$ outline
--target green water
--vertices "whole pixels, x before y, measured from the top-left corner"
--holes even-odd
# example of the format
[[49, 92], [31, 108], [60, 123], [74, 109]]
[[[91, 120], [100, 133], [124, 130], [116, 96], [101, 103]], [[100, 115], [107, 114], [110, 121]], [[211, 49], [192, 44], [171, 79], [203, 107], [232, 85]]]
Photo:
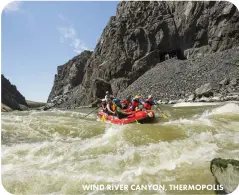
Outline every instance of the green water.
[[158, 122], [153, 124], [142, 124], [116, 125], [104, 123], [96, 120], [96, 112], [87, 118], [83, 118], [90, 110], [85, 109], [64, 111], [58, 110], [2, 113], [2, 182], [6, 190], [14, 194], [144, 194], [211, 194], [215, 192], [206, 190], [198, 191], [155, 191], [151, 190], [143, 191], [83, 191], [82, 184], [158, 184], [167, 186], [171, 184], [215, 184], [209, 168], [211, 160], [216, 157], [239, 159], [239, 103], [223, 103], [215, 105], [202, 105], [197, 107], [184, 105], [164, 106], [162, 108], [169, 118], [169, 120], [162, 119]]

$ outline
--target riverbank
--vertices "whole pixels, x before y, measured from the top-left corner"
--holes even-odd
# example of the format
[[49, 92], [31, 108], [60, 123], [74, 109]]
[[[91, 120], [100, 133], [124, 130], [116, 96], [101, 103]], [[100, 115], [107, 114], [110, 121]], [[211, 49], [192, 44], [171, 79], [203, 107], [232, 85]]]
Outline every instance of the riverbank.
[[1, 105], [1, 112], [10, 112], [15, 110], [22, 111], [38, 110], [43, 110], [43, 108], [48, 104], [46, 103], [40, 102], [36, 102], [28, 100], [26, 100], [27, 105], [23, 106], [24, 105], [20, 105], [19, 109], [12, 109], [4, 104]]

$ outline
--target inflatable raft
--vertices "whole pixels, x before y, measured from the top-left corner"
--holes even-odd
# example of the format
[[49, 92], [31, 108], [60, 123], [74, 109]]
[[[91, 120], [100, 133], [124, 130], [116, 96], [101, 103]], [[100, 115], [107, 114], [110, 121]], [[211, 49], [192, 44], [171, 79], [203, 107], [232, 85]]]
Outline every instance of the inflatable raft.
[[104, 111], [100, 111], [98, 112], [98, 116], [101, 120], [105, 121], [109, 121], [114, 124], [125, 124], [137, 122], [140, 123], [147, 123], [151, 122], [155, 119], [155, 115], [153, 111], [138, 111], [133, 114], [128, 116], [128, 117], [120, 119], [116, 116], [108, 115], [109, 114], [102, 112]]

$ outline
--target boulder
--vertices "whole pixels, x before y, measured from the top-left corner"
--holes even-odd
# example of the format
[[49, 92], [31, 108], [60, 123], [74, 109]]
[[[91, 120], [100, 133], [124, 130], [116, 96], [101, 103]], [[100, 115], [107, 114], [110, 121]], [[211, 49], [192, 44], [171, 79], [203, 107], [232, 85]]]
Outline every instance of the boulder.
[[169, 101], [168, 100], [164, 100], [163, 99], [162, 104], [169, 104]]
[[235, 91], [236, 90], [233, 86], [229, 85], [231, 86], [228, 86], [226, 90], [227, 90], [227, 93], [231, 93]]
[[19, 104], [19, 109], [22, 111], [30, 110], [29, 109], [27, 106], [20, 104]]
[[196, 97], [195, 94], [192, 94], [188, 97], [187, 102], [193, 102], [194, 101]]
[[210, 169], [213, 176], [214, 176], [215, 182], [218, 185], [223, 185], [223, 188], [225, 188], [221, 191], [216, 191], [217, 194], [228, 194], [233, 192], [237, 187], [239, 183], [239, 161], [237, 160], [231, 159], [227, 159], [215, 158], [211, 161], [210, 165]]
[[213, 88], [211, 84], [212, 83], [209, 83], [205, 84], [195, 90], [195, 93], [199, 98], [203, 96], [208, 97], [212, 96], [213, 94]]
[[13, 110], [7, 106], [3, 104], [1, 104], [1, 112], [9, 112]]
[[167, 103], [170, 104], [175, 104], [177, 102], [175, 100], [171, 100]]
[[211, 101], [216, 102], [217, 102], [221, 101], [221, 97], [215, 96], [211, 98]]
[[224, 79], [218, 83], [222, 86], [227, 85], [229, 84], [229, 80], [230, 79], [226, 78]]
[[57, 100], [57, 105], [64, 103], [63, 102], [63, 101], [62, 97]]
[[198, 102], [211, 102], [211, 99], [207, 97], [200, 97], [202, 98], [198, 99]]
[[54, 107], [56, 104], [52, 103], [47, 103], [43, 108], [44, 111], [48, 110]]
[[233, 78], [230, 82], [231, 87], [232, 86], [235, 86], [239, 84], [239, 79], [237, 78]]
[[239, 101], [239, 95], [228, 95], [224, 97], [223, 100], [226, 101]]

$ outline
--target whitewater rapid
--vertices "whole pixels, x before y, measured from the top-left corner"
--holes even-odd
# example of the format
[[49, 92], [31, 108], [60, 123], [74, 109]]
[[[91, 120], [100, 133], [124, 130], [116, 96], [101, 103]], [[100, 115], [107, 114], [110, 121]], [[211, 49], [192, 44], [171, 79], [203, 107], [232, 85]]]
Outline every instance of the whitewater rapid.
[[[78, 110], [60, 111], [62, 110], [20, 112], [2, 113], [2, 182], [6, 190], [14, 194], [89, 194], [81, 188], [83, 184], [126, 184], [130, 185], [147, 184], [167, 185], [172, 184], [215, 184], [209, 168], [210, 162], [215, 157], [238, 159], [239, 155], [239, 105], [235, 103], [225, 103], [217, 105], [183, 106], [166, 106], [162, 108], [170, 118], [165, 122], [162, 118], [160, 122], [153, 124], [140, 124], [118, 125], [106, 124], [96, 120], [96, 114], [92, 114], [85, 119], [86, 111]], [[140, 194], [155, 193], [155, 191], [151, 192], [139, 191]], [[102, 194], [102, 192], [95, 191], [91, 194]], [[209, 192], [201, 190], [202, 195]], [[105, 194], [113, 194], [106, 191]]]

